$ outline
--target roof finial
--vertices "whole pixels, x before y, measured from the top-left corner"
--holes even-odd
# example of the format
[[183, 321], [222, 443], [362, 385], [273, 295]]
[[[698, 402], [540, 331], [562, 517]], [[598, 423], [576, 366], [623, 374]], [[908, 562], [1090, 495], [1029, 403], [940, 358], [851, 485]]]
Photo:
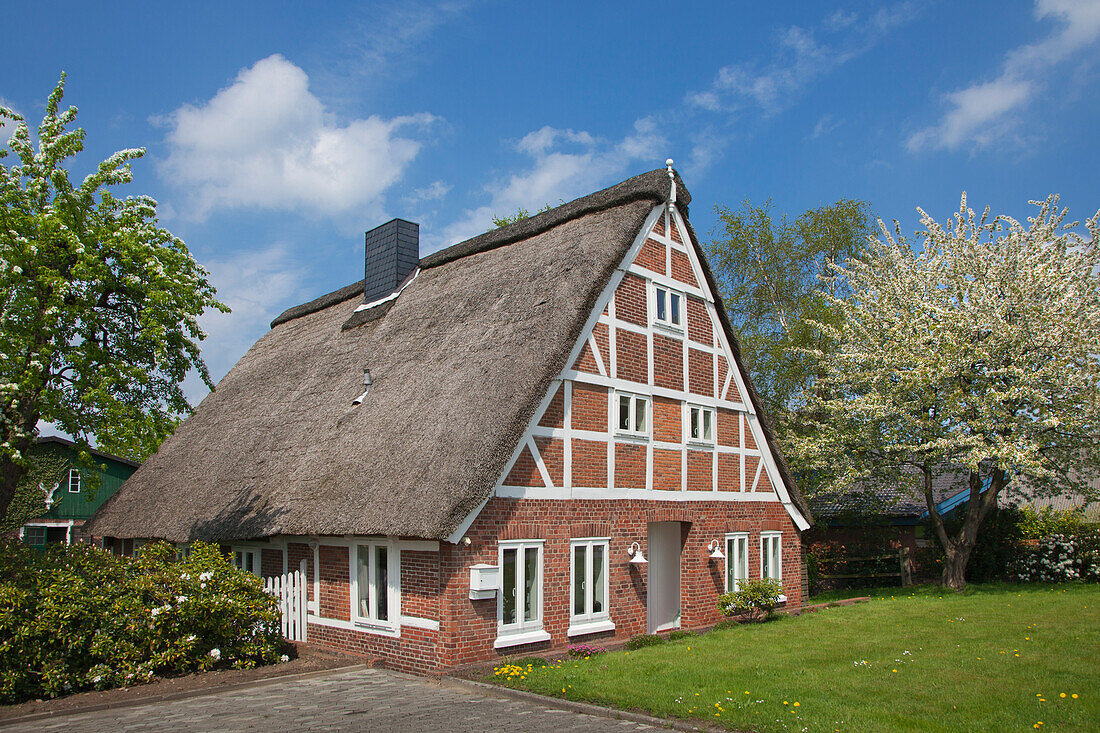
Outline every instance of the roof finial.
[[668, 158], [666, 161], [666, 166], [668, 170], [668, 175], [670, 180], [671, 188], [670, 186], [669, 204], [674, 205], [676, 201], [676, 185], [673, 168], [674, 162], [672, 158]]

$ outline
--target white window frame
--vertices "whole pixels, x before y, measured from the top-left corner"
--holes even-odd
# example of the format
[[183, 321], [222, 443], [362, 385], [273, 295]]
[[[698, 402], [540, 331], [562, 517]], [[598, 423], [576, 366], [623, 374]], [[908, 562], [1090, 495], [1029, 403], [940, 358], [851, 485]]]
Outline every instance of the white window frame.
[[[767, 531], [761, 533], [760, 537], [761, 541], [760, 545], [761, 555], [760, 560], [761, 578], [771, 577], [782, 582], [782, 566], [783, 562], [782, 541], [782, 533], [777, 531]], [[765, 574], [769, 547], [769, 543], [775, 543], [778, 547], [778, 565], [775, 569], [776, 575]]]
[[[388, 539], [368, 540], [354, 542], [349, 553], [350, 565], [351, 613], [355, 625], [397, 633], [399, 627], [400, 601], [399, 554], [394, 542]], [[386, 549], [386, 567], [387, 619], [377, 618], [377, 592], [378, 594], [376, 551], [380, 546]], [[368, 574], [369, 585], [367, 598], [368, 612], [365, 616], [362, 612], [359, 582], [359, 555], [365, 549], [369, 553]]]
[[[261, 576], [260, 563], [260, 549], [255, 547], [247, 546], [232, 546], [231, 549], [232, 554], [231, 563], [237, 568], [253, 574], [257, 576]], [[250, 552], [252, 556], [252, 567], [245, 567], [245, 559]], [[137, 542], [135, 539], [135, 557], [137, 552]], [[238, 562], [238, 552], [241, 556]]]
[[[569, 597], [570, 624], [567, 634], [573, 636], [614, 630], [615, 626], [610, 619], [610, 537], [588, 537], [572, 539], [570, 545], [570, 572]], [[593, 548], [599, 546], [603, 548], [602, 575], [604, 587], [604, 609], [599, 613], [592, 612], [594, 591], [593, 577], [594, 573]], [[584, 612], [577, 614], [575, 610], [576, 574], [576, 552], [578, 548], [585, 548], [585, 589]]]
[[[741, 580], [746, 580], [749, 576], [748, 554], [749, 550], [749, 532], [735, 532], [725, 534], [725, 552], [726, 556], [725, 579], [725, 587], [727, 592], [733, 592], [738, 590]], [[740, 568], [744, 568], [744, 577], [738, 576], [735, 571]], [[732, 588], [730, 582], [731, 575], [734, 575]]]
[[[80, 493], [81, 489], [81, 477], [79, 469], [75, 468], [70, 468], [68, 475], [68, 493]], [[74, 477], [75, 479], [75, 490], [74, 487]]]
[[[685, 434], [685, 442], [695, 444], [711, 446], [716, 445], [716, 409], [696, 404], [688, 403], [686, 407]], [[710, 437], [705, 436], [706, 415], [710, 415]], [[695, 426], [698, 421], [698, 431], [701, 437], [692, 437], [692, 431]]]
[[[686, 297], [684, 292], [651, 281], [652, 323], [676, 331], [683, 331], [686, 312]], [[676, 296], [679, 300], [678, 315], [678, 320], [672, 320], [672, 296]], [[663, 297], [665, 301], [665, 318], [661, 318], [659, 304]]]
[[[648, 439], [651, 435], [653, 419], [652, 410], [652, 400], [649, 396], [636, 393], [616, 390], [614, 394], [614, 401], [612, 407], [612, 416], [615, 434], [621, 436], [627, 436], [635, 438]], [[629, 427], [625, 429], [621, 427], [620, 418], [620, 403], [622, 397], [629, 397], [630, 403], [628, 421]], [[639, 402], [645, 403], [645, 424], [642, 430], [637, 430], [637, 407]]]
[[[497, 620], [498, 636], [494, 644], [495, 648], [547, 641], [552, 637], [543, 628], [545, 597], [543, 588], [544, 584], [544, 540], [527, 539], [500, 541], [498, 545], [498, 563], [501, 586], [497, 606]], [[516, 550], [517, 565], [515, 574], [516, 590], [516, 622], [504, 624], [504, 598], [506, 590], [503, 586], [504, 576], [504, 556], [506, 550]], [[526, 583], [526, 553], [527, 549], [537, 549], [538, 601], [535, 619], [524, 620], [525, 598], [522, 594]]]

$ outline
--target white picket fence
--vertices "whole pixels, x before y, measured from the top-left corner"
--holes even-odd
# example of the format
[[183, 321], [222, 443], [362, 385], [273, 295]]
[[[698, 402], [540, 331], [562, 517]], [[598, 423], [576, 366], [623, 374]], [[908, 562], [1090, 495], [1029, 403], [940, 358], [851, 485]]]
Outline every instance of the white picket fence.
[[281, 631], [284, 638], [291, 641], [307, 641], [307, 561], [303, 559], [298, 570], [290, 571], [279, 576], [274, 576], [264, 579], [264, 589], [278, 599], [281, 616]]

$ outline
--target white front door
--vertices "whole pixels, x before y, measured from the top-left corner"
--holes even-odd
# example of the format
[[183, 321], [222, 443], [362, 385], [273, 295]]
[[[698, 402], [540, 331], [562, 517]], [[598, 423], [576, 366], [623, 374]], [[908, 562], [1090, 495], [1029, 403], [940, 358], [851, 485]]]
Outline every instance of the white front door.
[[647, 577], [647, 627], [649, 633], [680, 627], [680, 570], [681, 548], [681, 522], [654, 522], [648, 524], [647, 550], [649, 554]]

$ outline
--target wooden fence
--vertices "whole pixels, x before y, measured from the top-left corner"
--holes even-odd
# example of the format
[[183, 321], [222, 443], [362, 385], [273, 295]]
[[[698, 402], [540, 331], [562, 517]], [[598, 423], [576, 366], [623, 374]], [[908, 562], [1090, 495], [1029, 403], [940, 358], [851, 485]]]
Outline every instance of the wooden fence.
[[264, 590], [278, 598], [281, 615], [281, 631], [284, 638], [291, 641], [307, 641], [307, 587], [306, 560], [302, 559], [299, 569], [264, 579]]
[[[902, 547], [898, 551], [879, 555], [850, 557], [822, 558], [822, 561], [832, 564], [848, 566], [847, 569], [852, 570], [851, 565], [869, 564], [873, 563], [867, 570], [860, 572], [855, 572], [824, 574], [820, 575], [821, 581], [897, 579], [900, 585], [907, 586], [912, 584], [912, 563], [909, 547]], [[896, 563], [897, 571], [886, 570], [881, 566], [885, 563]]]

